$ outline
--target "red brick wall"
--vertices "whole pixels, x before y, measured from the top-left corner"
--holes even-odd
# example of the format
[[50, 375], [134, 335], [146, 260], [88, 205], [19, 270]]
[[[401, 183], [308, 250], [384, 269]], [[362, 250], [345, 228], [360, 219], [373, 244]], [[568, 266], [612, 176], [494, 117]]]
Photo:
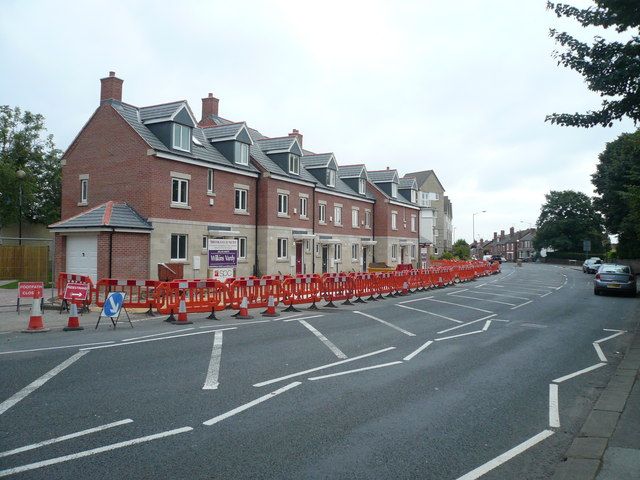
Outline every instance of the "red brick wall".
[[[111, 278], [126, 279], [149, 279], [149, 260], [150, 238], [150, 234], [145, 234], [121, 232], [114, 232], [112, 238], [112, 251]], [[98, 234], [97, 267], [97, 273], [98, 279], [109, 277], [109, 243], [110, 232], [101, 232]]]
[[55, 272], [56, 278], [59, 273], [66, 271], [66, 236], [61, 235], [57, 233], [55, 235], [55, 254], [54, 258]]
[[[301, 229], [311, 229], [313, 226], [311, 220], [314, 214], [313, 209], [313, 188], [284, 181], [273, 179], [269, 177], [264, 177], [260, 179], [258, 211], [258, 225], [264, 225], [277, 226]], [[289, 190], [289, 218], [278, 216], [278, 189]], [[300, 219], [299, 200], [299, 193], [308, 194], [308, 220]], [[298, 213], [293, 213], [294, 207]]]
[[[376, 198], [376, 206], [374, 215], [375, 221], [374, 230], [376, 236], [400, 237], [405, 238], [419, 238], [419, 209], [415, 209], [395, 204], [389, 203], [387, 197], [375, 188], [370, 188]], [[392, 230], [391, 225], [391, 215], [392, 211], [397, 211], [397, 230]], [[411, 231], [411, 216], [416, 215], [415, 233]]]
[[[331, 195], [326, 193], [316, 193], [315, 210], [316, 222], [316, 233], [334, 235], [349, 235], [365, 237], [371, 237], [373, 233], [371, 228], [365, 228], [363, 222], [365, 219], [365, 210], [368, 209], [372, 211], [372, 222], [373, 224], [374, 204], [338, 196]], [[318, 206], [321, 200], [326, 202], [326, 225], [320, 224], [317, 218]], [[332, 221], [328, 221], [330, 217], [334, 217], [334, 207], [337, 203], [342, 205], [342, 226], [335, 225], [335, 217]], [[352, 207], [359, 207], [359, 228], [353, 228], [352, 223]]]

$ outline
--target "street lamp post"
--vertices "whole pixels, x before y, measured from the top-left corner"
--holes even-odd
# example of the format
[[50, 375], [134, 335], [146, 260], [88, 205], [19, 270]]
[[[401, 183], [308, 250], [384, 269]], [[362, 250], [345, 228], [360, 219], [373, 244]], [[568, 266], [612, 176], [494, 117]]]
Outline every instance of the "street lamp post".
[[23, 184], [22, 180], [25, 178], [26, 174], [25, 170], [20, 169], [16, 171], [16, 176], [19, 181], [19, 230], [18, 234], [19, 240], [19, 245], [22, 245], [22, 204], [23, 188]]
[[[472, 243], [474, 243], [476, 241], [475, 236], [475, 216], [481, 213], [486, 213], [486, 210], [484, 210], [480, 212], [476, 212], [472, 214], [472, 234], [473, 238], [472, 239]], [[477, 247], [476, 245], [476, 249], [477, 251]]]

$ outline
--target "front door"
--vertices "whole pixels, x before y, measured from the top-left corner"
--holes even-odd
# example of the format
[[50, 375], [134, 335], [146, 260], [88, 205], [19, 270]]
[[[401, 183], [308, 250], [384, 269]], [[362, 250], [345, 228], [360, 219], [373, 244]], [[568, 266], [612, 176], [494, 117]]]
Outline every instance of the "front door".
[[323, 245], [322, 248], [322, 273], [327, 273], [328, 269], [328, 259], [329, 255], [328, 250], [328, 245]]
[[403, 264], [405, 263], [405, 247], [400, 247], [401, 253], [400, 251], [401, 255], [400, 263]]
[[298, 275], [303, 273], [303, 242], [296, 242], [296, 274]]
[[366, 272], [367, 270], [367, 247], [362, 247], [362, 272]]

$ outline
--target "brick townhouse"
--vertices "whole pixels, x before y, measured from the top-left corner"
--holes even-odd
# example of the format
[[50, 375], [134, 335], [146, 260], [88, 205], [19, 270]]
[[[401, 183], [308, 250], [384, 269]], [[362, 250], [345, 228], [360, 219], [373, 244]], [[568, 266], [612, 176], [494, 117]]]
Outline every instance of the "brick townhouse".
[[156, 278], [163, 264], [187, 278], [210, 276], [207, 263], [207, 242], [210, 237], [238, 239], [238, 263], [235, 275], [275, 273], [312, 273], [364, 270], [372, 262], [384, 262], [393, 267], [399, 263], [416, 263], [420, 212], [415, 182], [399, 181], [397, 170], [370, 172], [362, 165], [338, 165], [333, 153], [316, 153], [302, 148], [303, 136], [296, 130], [286, 136], [269, 138], [242, 122], [233, 122], [218, 115], [219, 102], [211, 93], [202, 100], [202, 117], [198, 123], [186, 100], [139, 108], [122, 101], [122, 81], [112, 72], [101, 80], [100, 104], [62, 157], [62, 220], [50, 226], [55, 235], [56, 270], [87, 274], [93, 277]]
[[506, 235], [504, 230], [500, 230], [500, 234], [494, 232], [492, 240], [484, 244], [484, 250], [490, 254], [503, 256], [510, 261], [514, 261], [514, 252], [517, 252], [517, 258], [522, 259], [529, 259], [534, 256], [535, 250], [533, 247], [533, 240], [535, 236], [536, 229], [532, 228], [516, 231], [514, 227], [510, 227], [509, 234]]

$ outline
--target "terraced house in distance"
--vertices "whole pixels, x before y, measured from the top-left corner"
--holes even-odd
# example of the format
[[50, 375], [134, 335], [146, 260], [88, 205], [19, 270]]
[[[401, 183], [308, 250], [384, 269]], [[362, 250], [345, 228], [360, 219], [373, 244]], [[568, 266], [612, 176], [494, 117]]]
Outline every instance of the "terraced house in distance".
[[243, 121], [231, 121], [219, 115], [219, 100], [211, 94], [202, 99], [202, 114], [199, 122], [185, 100], [138, 108], [122, 101], [122, 81], [112, 72], [101, 80], [100, 104], [62, 157], [62, 220], [49, 228], [55, 232], [56, 270], [90, 275], [94, 280], [107, 277], [155, 279], [168, 273], [177, 278], [206, 278], [213, 273], [208, 267], [207, 245], [210, 238], [237, 239], [238, 259], [234, 275], [315, 273], [366, 270], [374, 261], [393, 266], [403, 262], [417, 265], [419, 210], [416, 182], [400, 181], [397, 170], [368, 172], [364, 165], [339, 165], [333, 153], [316, 153], [303, 147], [303, 136], [296, 130], [280, 137], [267, 137]]

